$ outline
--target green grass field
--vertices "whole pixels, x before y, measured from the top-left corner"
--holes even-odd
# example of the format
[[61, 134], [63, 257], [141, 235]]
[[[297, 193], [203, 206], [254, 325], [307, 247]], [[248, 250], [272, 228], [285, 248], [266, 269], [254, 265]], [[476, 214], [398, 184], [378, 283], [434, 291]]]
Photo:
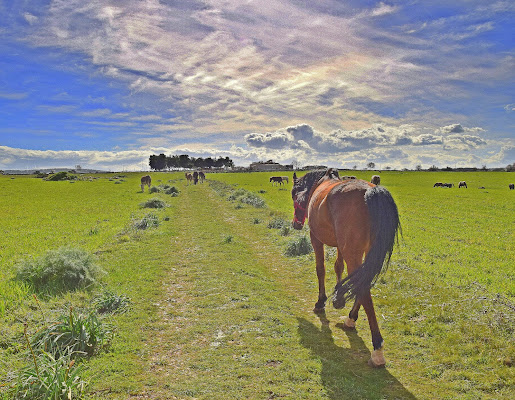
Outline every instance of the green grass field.
[[[177, 197], [140, 191], [139, 174], [131, 173], [120, 179], [109, 173], [92, 180], [48, 182], [31, 177], [0, 177], [0, 399], [14, 383], [19, 370], [32, 362], [23, 334], [25, 323], [29, 337], [54, 319], [56, 314], [68, 308], [87, 309], [100, 291], [108, 289], [131, 299], [130, 311], [105, 317], [116, 330], [111, 346], [83, 362], [87, 399], [342, 399], [498, 399], [515, 397], [515, 289], [514, 250], [515, 191], [508, 191], [508, 183], [515, 181], [513, 173], [381, 172], [382, 184], [390, 190], [399, 208], [403, 232], [389, 268], [372, 291], [385, 344], [386, 369], [372, 370], [366, 364], [372, 346], [365, 314], [361, 312], [356, 333], [341, 329], [342, 318], [350, 310], [335, 310], [328, 305], [325, 316], [315, 316], [311, 311], [318, 295], [313, 254], [289, 258], [284, 252], [288, 242], [309, 233], [267, 228], [272, 219], [292, 220], [291, 182], [283, 188], [268, 183], [269, 173], [207, 174], [207, 183], [187, 186], [183, 173], [152, 173], [153, 184], [173, 184], [181, 191]], [[97, 287], [58, 295], [37, 294], [37, 301], [31, 288], [14, 279], [17, 263], [65, 245], [77, 246], [95, 255], [105, 274]], [[151, 210], [159, 218], [159, 226], [141, 231], [130, 229], [132, 222], [150, 212], [140, 204], [155, 196], [165, 201], [169, 207]], [[259, 195], [267, 204], [263, 209], [227, 198], [237, 188]], [[436, 181], [457, 183], [466, 179], [469, 189], [432, 188]], [[332, 269], [336, 252], [327, 249], [328, 288], [334, 285]], [[340, 173], [370, 179], [372, 172], [344, 171]]]

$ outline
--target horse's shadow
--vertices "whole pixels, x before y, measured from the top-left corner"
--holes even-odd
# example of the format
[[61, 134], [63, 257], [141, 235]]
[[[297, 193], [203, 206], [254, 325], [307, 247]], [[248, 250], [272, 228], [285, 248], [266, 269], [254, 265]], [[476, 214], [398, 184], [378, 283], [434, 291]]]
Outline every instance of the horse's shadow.
[[387, 398], [398, 399], [417, 399], [400, 382], [385, 369], [373, 369], [366, 364], [371, 353], [356, 331], [345, 331], [342, 324], [336, 324], [335, 329], [340, 329], [346, 334], [350, 345], [350, 348], [340, 347], [335, 344], [330, 326], [330, 322], [324, 314], [320, 314], [319, 317], [322, 324], [320, 329], [312, 323], [303, 318], [298, 318], [298, 329], [302, 345], [311, 351], [312, 355], [320, 360], [322, 365], [321, 380], [329, 399], [383, 399]]

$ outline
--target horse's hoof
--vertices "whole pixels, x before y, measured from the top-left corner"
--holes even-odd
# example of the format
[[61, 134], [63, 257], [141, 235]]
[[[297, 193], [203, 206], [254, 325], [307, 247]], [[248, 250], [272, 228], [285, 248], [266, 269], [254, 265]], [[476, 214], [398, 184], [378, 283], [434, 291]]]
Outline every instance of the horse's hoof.
[[376, 368], [384, 368], [386, 363], [383, 352], [383, 351], [382, 347], [381, 349], [375, 350], [371, 353], [371, 357], [368, 361], [368, 365], [371, 367]]
[[314, 313], [317, 314], [321, 314], [325, 313], [325, 307], [322, 307], [320, 308], [316, 306], [315, 307], [313, 310]]
[[348, 317], [346, 317], [344, 321], [343, 328], [343, 329], [348, 330], [355, 330], [356, 326], [356, 322], [352, 319]]

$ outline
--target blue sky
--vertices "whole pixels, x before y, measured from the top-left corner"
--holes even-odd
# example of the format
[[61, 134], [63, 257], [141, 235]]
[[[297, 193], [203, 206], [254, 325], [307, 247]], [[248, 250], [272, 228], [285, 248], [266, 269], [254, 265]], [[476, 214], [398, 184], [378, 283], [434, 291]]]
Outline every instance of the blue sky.
[[336, 167], [363, 167], [371, 161], [380, 167], [407, 168], [436, 166], [504, 166], [515, 161], [515, 3], [511, 1], [408, 1], [206, 0], [161, 1], [155, 0], [100, 0], [0, 1], [0, 169], [70, 167], [79, 164], [85, 167], [115, 170], [147, 168], [149, 154], [157, 153], [231, 157], [238, 166], [265, 159], [301, 165], [324, 164]]

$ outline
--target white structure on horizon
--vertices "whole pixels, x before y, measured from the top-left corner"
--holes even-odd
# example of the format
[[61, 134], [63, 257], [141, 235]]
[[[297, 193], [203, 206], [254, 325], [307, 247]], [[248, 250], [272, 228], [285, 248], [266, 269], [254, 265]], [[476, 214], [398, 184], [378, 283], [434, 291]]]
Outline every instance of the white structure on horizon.
[[253, 171], [272, 171], [289, 170], [293, 170], [293, 165], [282, 165], [271, 160], [269, 160], [265, 162], [262, 161], [251, 163], [249, 169]]

